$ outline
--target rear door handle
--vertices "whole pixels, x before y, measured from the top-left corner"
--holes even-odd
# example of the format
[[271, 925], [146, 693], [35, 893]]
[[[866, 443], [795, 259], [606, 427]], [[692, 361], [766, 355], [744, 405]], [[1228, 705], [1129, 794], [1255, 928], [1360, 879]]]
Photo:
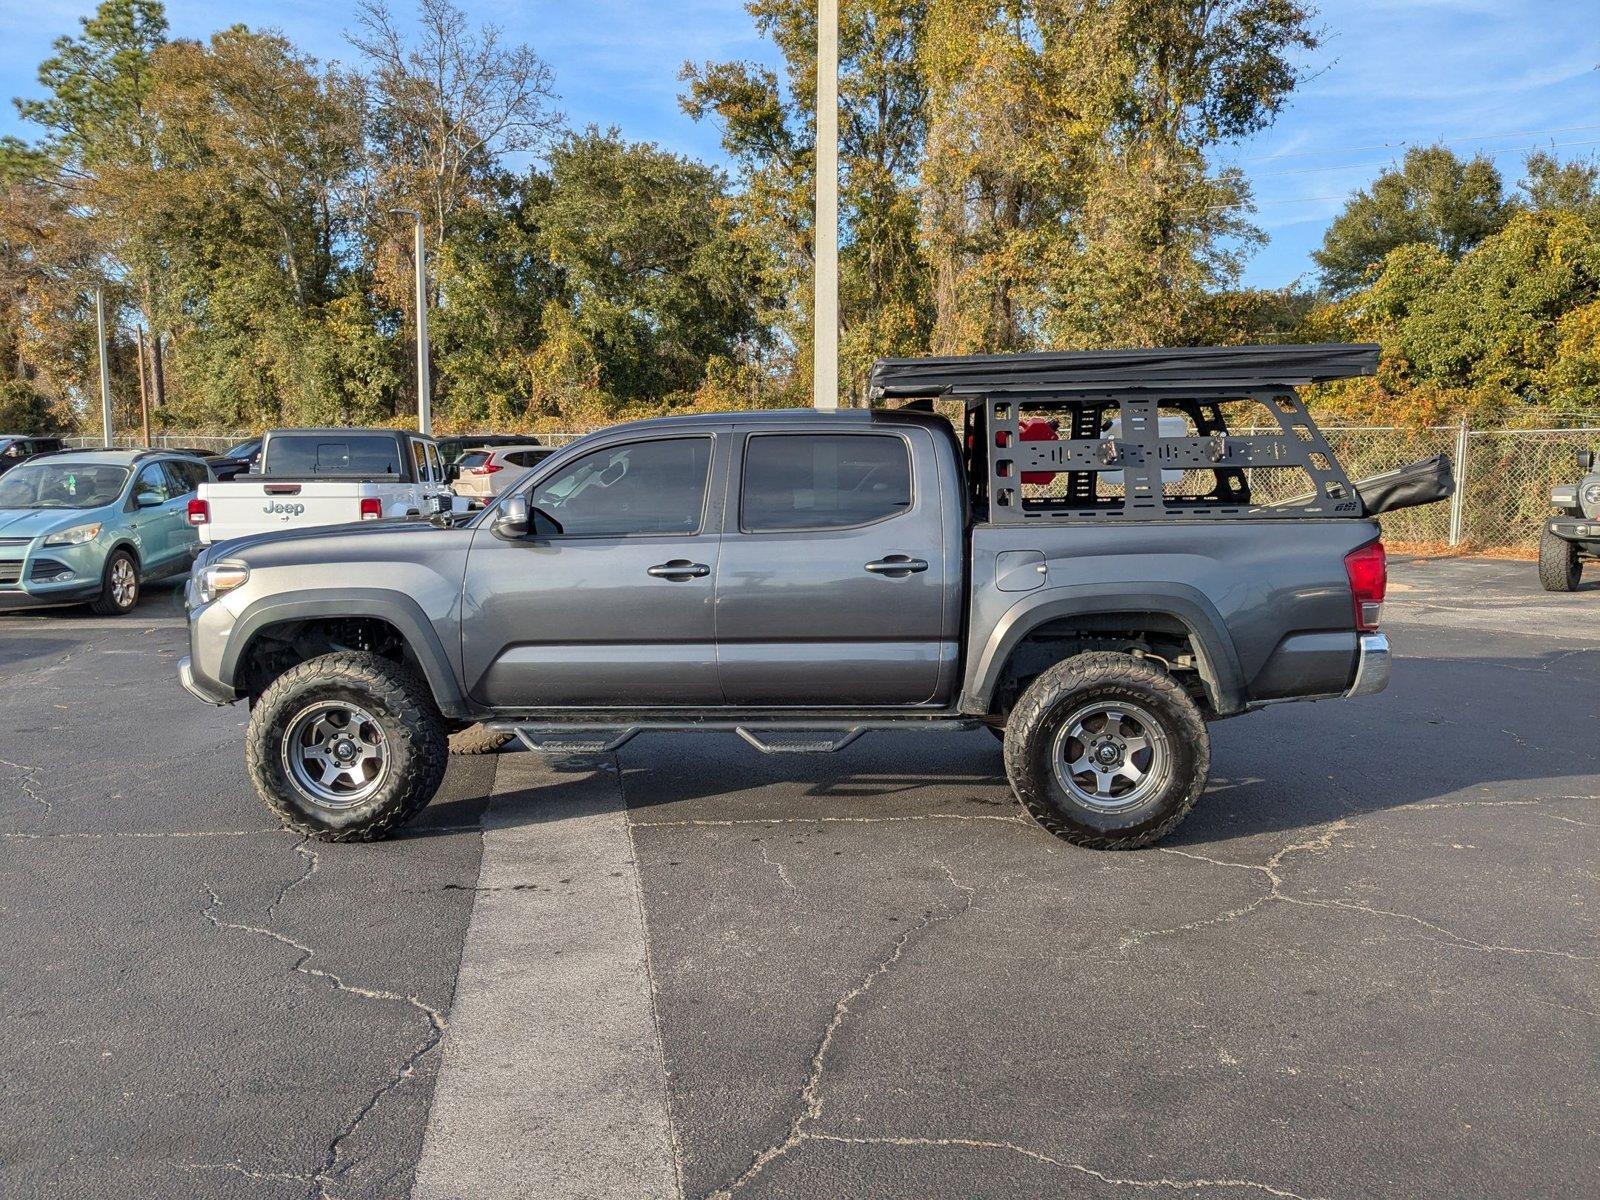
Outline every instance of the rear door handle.
[[925, 560], [902, 555], [890, 555], [883, 559], [866, 563], [863, 568], [871, 573], [894, 577], [904, 577], [911, 574], [924, 572], [929, 569], [929, 563]]
[[711, 570], [708, 565], [691, 562], [687, 560], [674, 560], [667, 563], [651, 566], [646, 572], [651, 576], [676, 581], [682, 581], [709, 576]]

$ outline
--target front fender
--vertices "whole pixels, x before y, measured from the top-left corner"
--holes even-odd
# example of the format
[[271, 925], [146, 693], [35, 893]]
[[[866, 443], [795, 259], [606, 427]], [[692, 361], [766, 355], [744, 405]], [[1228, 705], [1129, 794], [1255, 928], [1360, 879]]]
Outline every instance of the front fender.
[[1070, 585], [1027, 594], [1001, 616], [982, 647], [969, 660], [961, 704], [963, 713], [985, 714], [990, 711], [995, 690], [1014, 650], [1035, 630], [1047, 622], [1078, 616], [1152, 612], [1174, 618], [1186, 627], [1196, 650], [1199, 671], [1214, 710], [1220, 715], [1239, 713], [1246, 707], [1243, 673], [1233, 642], [1218, 611], [1204, 594], [1192, 586], [1167, 581], [1158, 582]]
[[236, 686], [237, 668], [253, 638], [266, 627], [289, 621], [323, 618], [367, 617], [385, 620], [402, 634], [418, 661], [440, 710], [449, 717], [467, 720], [474, 712], [463, 694], [450, 659], [433, 626], [418, 603], [408, 595], [387, 589], [341, 588], [327, 593], [299, 592], [282, 598], [266, 596], [249, 604], [235, 621], [221, 660], [217, 678], [230, 689]]

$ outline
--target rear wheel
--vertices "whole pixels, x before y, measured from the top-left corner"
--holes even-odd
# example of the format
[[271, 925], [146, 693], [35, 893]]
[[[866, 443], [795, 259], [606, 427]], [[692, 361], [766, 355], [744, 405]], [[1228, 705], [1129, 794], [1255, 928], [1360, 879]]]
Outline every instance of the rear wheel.
[[1209, 738], [1203, 718], [1193, 700], [1167, 673], [1150, 663], [1117, 653], [1089, 653], [1058, 663], [1034, 681], [1008, 718], [1003, 751], [1008, 776], [1021, 803], [1044, 829], [1074, 844], [1097, 849], [1130, 849], [1150, 845], [1182, 822], [1203, 789], [1209, 769]]
[[1539, 557], [1539, 577], [1544, 590], [1552, 592], [1571, 592], [1577, 588], [1581, 575], [1581, 564], [1576, 545], [1557, 536], [1547, 528], [1541, 534]]
[[131, 612], [138, 604], [140, 589], [137, 562], [129, 551], [120, 549], [113, 552], [108, 559], [105, 567], [101, 592], [89, 605], [94, 614], [104, 616], [120, 616]]
[[253, 709], [247, 733], [246, 762], [259, 794], [287, 826], [327, 842], [383, 839], [423, 809], [438, 789], [447, 765], [447, 732], [426, 686], [407, 669], [381, 656], [361, 652], [341, 652], [318, 657], [289, 670], [270, 685]]

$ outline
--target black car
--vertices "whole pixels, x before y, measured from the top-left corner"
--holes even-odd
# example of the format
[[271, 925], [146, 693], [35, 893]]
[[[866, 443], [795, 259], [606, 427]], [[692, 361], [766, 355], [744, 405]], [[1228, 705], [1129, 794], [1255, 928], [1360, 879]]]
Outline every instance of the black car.
[[471, 449], [511, 445], [524, 446], [541, 444], [536, 436], [521, 434], [500, 435], [496, 434], [470, 434], [438, 438], [437, 442], [443, 461], [447, 467], [458, 462], [464, 453]]
[[38, 437], [22, 435], [0, 435], [0, 474], [41, 454], [57, 452], [66, 449], [65, 441], [55, 437]]
[[168, 447], [174, 453], [185, 454], [202, 459], [210, 466], [216, 479], [220, 481], [230, 480], [253, 469], [260, 453], [261, 443], [258, 439], [231, 448], [220, 454], [206, 449], [187, 447]]

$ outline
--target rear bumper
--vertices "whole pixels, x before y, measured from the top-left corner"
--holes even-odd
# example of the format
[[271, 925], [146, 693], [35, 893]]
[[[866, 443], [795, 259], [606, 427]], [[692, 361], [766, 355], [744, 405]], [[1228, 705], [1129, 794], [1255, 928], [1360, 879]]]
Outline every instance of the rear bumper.
[[1372, 695], [1382, 692], [1387, 686], [1390, 678], [1392, 657], [1389, 642], [1382, 632], [1361, 634], [1359, 641], [1358, 659], [1354, 679], [1345, 696], [1349, 698]]

